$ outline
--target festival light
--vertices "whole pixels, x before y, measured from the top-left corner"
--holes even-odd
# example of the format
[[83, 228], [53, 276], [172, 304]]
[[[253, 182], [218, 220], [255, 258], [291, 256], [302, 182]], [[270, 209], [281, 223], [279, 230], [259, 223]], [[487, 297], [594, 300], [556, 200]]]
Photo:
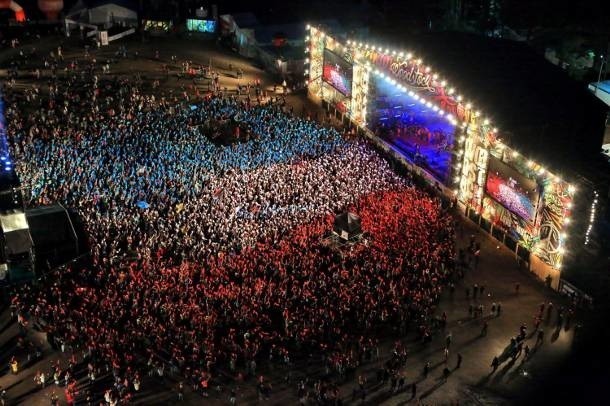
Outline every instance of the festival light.
[[585, 240], [584, 245], [586, 246], [589, 244], [590, 240], [590, 235], [593, 229], [594, 223], [595, 221], [596, 209], [598, 201], [598, 192], [594, 190], [594, 197], [593, 202], [591, 206], [590, 211], [589, 223], [587, 229], [585, 233]]

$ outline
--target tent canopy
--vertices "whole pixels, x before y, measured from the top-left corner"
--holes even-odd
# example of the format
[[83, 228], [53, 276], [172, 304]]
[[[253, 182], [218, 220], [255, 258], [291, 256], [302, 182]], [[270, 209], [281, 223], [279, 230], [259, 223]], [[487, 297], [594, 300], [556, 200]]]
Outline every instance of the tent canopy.
[[335, 233], [339, 234], [342, 238], [349, 239], [362, 233], [361, 220], [359, 216], [353, 213], [349, 212], [345, 212], [336, 216], [334, 222], [334, 227], [333, 229]]

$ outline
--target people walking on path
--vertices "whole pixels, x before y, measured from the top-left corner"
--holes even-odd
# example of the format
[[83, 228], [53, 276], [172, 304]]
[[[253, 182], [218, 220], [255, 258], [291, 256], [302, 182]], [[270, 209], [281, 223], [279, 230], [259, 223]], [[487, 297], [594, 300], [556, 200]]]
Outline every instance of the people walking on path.
[[491, 364], [492, 370], [492, 372], [495, 372], [497, 369], [499, 365], [499, 360], [497, 356], [494, 356], [494, 357]]

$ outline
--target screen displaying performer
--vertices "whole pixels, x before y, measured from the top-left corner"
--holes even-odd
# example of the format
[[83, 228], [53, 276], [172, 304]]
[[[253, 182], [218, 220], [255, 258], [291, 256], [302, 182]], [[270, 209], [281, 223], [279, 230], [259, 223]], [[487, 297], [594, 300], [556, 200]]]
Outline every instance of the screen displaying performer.
[[324, 53], [323, 70], [322, 79], [329, 84], [346, 97], [351, 97], [352, 83], [353, 65], [333, 52], [325, 48]]
[[496, 157], [490, 156], [487, 180], [485, 189], [488, 195], [498, 202], [507, 209], [525, 220], [530, 222], [534, 221], [539, 198], [539, 189], [536, 181], [528, 178], [506, 164]]
[[213, 33], [216, 31], [216, 20], [205, 20], [191, 19], [187, 19], [187, 30], [192, 32]]

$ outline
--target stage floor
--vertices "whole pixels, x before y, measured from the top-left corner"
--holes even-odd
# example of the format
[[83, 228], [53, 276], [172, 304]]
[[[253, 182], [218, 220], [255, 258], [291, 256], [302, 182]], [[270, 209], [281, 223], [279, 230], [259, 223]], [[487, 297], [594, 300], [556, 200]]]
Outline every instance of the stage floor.
[[401, 135], [394, 132], [386, 135], [382, 135], [381, 138], [395, 147], [401, 154], [414, 163], [427, 170], [438, 180], [443, 183], [447, 184], [451, 174], [451, 145], [436, 144], [411, 136]]

